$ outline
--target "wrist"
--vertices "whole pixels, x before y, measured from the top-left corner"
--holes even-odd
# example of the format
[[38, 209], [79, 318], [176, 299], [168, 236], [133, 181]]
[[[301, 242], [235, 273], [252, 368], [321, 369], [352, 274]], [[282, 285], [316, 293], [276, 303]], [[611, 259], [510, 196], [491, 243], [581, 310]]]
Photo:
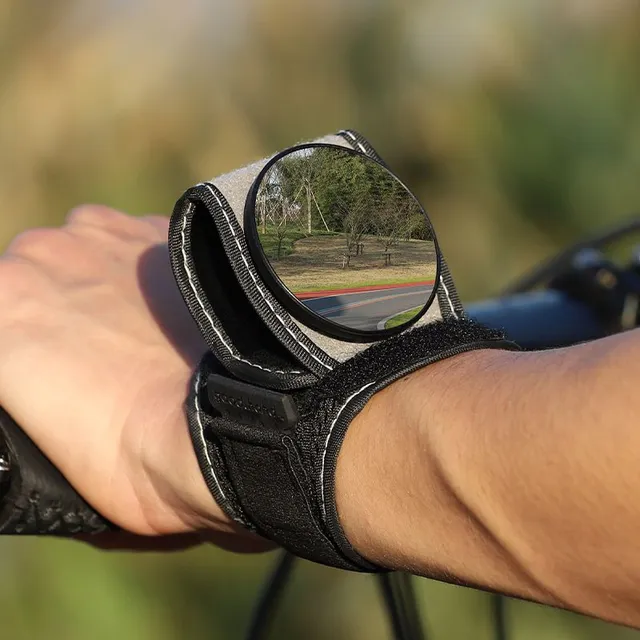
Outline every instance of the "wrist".
[[[375, 395], [351, 424], [340, 452], [336, 477], [336, 495], [341, 523], [349, 540], [360, 553], [370, 561], [396, 568], [410, 559], [399, 557], [407, 546], [394, 538], [409, 526], [408, 517], [415, 523], [423, 512], [416, 503], [426, 496], [440, 495], [443, 491], [442, 482], [437, 473], [437, 462], [434, 458], [431, 431], [439, 430], [439, 404], [446, 401], [447, 372], [483, 357], [484, 353], [472, 352], [430, 366], [403, 378]], [[432, 390], [425, 394], [424, 388]]]
[[215, 501], [205, 482], [199, 467], [191, 439], [186, 416], [182, 407], [176, 409], [173, 415], [168, 417], [169, 425], [166, 431], [166, 441], [160, 444], [163, 450], [163, 456], [171, 455], [172, 459], [164, 464], [156, 464], [154, 472], [155, 484], [163, 498], [179, 519], [189, 530], [201, 530], [210, 529], [229, 532], [236, 529]]
[[347, 537], [356, 550], [371, 562], [390, 568], [488, 586], [508, 591], [530, 596], [534, 590], [523, 590], [521, 571], [465, 502], [457, 488], [465, 468], [464, 458], [472, 449], [468, 443], [492, 425], [483, 414], [475, 420], [475, 411], [501, 381], [508, 380], [512, 364], [523, 354], [496, 350], [484, 350], [463, 354], [427, 367], [395, 383], [375, 396], [353, 422], [348, 432], [339, 457], [336, 480], [336, 494], [341, 523]]
[[135, 414], [129, 419], [144, 422], [143, 436], [139, 443], [125, 443], [131, 458], [131, 467], [138, 470], [133, 474], [132, 483], [139, 488], [140, 502], [145, 508], [144, 518], [154, 534], [169, 534], [205, 530], [213, 530], [221, 532], [234, 532], [238, 529], [228, 518], [214, 500], [200, 471], [190, 436], [183, 403], [187, 397], [190, 372], [186, 366], [179, 365], [175, 371], [156, 378], [146, 397], [137, 400]]
[[273, 548], [272, 544], [251, 533], [229, 519], [214, 499], [200, 470], [190, 435], [184, 404], [191, 374], [187, 366], [180, 363], [168, 374], [156, 378], [146, 394], [135, 403], [136, 408], [129, 418], [130, 422], [139, 426], [141, 422], [145, 427], [137, 430], [143, 434], [139, 440], [122, 442], [132, 470], [130, 483], [136, 488], [143, 526], [136, 533], [153, 536], [198, 533], [202, 543], [211, 542], [224, 549], [239, 552], [261, 552]]

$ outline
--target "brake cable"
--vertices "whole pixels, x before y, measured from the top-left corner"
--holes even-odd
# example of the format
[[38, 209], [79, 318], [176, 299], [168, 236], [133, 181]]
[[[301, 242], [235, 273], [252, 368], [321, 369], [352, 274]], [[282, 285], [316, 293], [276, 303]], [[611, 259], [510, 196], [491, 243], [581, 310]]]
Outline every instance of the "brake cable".
[[408, 574], [400, 573], [390, 573], [379, 575], [380, 585], [389, 615], [392, 629], [396, 640], [426, 640], [419, 614], [416, 600], [414, 587]]
[[[401, 573], [386, 573], [378, 576], [382, 594], [389, 616], [394, 640], [427, 640], [421, 621], [414, 589], [410, 575]], [[282, 552], [264, 587], [251, 619], [245, 640], [265, 640], [268, 636], [278, 607], [281, 601], [286, 587], [298, 559], [286, 552]]]
[[252, 617], [248, 632], [245, 640], [262, 640], [268, 636], [277, 608], [280, 602], [287, 583], [291, 577], [296, 560], [294, 555], [282, 551], [269, 578], [264, 587]]

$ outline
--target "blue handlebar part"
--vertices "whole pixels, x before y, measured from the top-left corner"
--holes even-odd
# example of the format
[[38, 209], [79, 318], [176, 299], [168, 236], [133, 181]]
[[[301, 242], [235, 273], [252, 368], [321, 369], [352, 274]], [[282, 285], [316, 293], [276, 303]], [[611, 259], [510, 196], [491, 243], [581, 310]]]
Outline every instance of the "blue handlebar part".
[[605, 328], [594, 311], [588, 305], [571, 299], [561, 292], [550, 290], [539, 291], [512, 295], [506, 297], [467, 305], [467, 313], [471, 318], [490, 327], [503, 329], [509, 338], [526, 349], [558, 348], [606, 336]]

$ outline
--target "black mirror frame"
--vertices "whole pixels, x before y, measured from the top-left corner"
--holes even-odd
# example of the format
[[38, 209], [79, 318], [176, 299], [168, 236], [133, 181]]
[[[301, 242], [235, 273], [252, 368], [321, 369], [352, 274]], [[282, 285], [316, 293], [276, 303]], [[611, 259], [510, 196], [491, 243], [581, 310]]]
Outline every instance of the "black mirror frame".
[[[247, 195], [244, 214], [244, 230], [251, 257], [259, 275], [267, 285], [280, 304], [297, 320], [304, 325], [326, 336], [349, 342], [369, 343], [379, 341], [399, 334], [411, 327], [430, 309], [436, 297], [440, 280], [441, 254], [435, 230], [424, 208], [408, 187], [384, 164], [373, 158], [358, 151], [343, 146], [321, 143], [309, 143], [292, 147], [277, 154], [268, 161], [254, 181]], [[389, 329], [373, 330], [363, 330], [346, 327], [314, 313], [295, 296], [278, 276], [264, 252], [259, 237], [255, 214], [258, 193], [264, 177], [274, 164], [284, 157], [304, 149], [323, 147], [336, 149], [350, 155], [361, 157], [380, 166], [393, 176], [415, 201], [423, 213], [433, 236], [436, 255], [436, 274], [433, 288], [421, 311], [406, 323]]]

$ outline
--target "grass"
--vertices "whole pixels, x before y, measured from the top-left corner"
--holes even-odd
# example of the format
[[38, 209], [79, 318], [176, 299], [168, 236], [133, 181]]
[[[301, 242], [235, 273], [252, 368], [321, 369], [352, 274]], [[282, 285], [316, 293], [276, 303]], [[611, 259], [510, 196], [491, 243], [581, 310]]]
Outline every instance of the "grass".
[[389, 319], [385, 324], [385, 329], [390, 329], [398, 326], [404, 324], [415, 317], [418, 312], [423, 308], [420, 306], [403, 312]]
[[411, 284], [418, 284], [429, 281], [434, 279], [435, 273], [431, 276], [423, 277], [418, 277], [411, 279], [406, 277], [384, 278], [382, 276], [374, 281], [370, 280], [365, 280], [359, 281], [353, 279], [353, 274], [347, 270], [343, 278], [340, 278], [340, 274], [336, 274], [333, 281], [328, 284], [324, 281], [321, 285], [313, 286], [306, 288], [296, 288], [295, 292], [307, 292], [311, 293], [316, 291], [337, 290], [349, 288], [355, 289], [373, 286], [381, 286]]
[[[321, 234], [315, 232], [310, 236], [299, 230], [290, 230], [283, 241], [281, 258], [270, 263], [282, 281], [294, 292], [306, 292], [363, 287], [368, 286], [401, 284], [427, 281], [435, 278], [436, 270], [435, 248], [432, 242], [415, 240], [401, 242], [391, 248], [391, 264], [385, 266], [385, 251], [375, 236], [365, 236], [362, 240], [365, 252], [358, 256], [351, 256], [350, 267], [342, 268], [345, 245], [344, 234]], [[274, 256], [277, 246], [277, 236], [272, 232], [259, 235], [267, 256]]]
[[[267, 230], [267, 233], [260, 232], [259, 237], [261, 245], [266, 256], [272, 261], [276, 260], [278, 244], [278, 237], [276, 233]], [[307, 234], [301, 231], [296, 231], [288, 230], [282, 239], [280, 259], [285, 258], [294, 251], [294, 243], [299, 240], [305, 238]]]

